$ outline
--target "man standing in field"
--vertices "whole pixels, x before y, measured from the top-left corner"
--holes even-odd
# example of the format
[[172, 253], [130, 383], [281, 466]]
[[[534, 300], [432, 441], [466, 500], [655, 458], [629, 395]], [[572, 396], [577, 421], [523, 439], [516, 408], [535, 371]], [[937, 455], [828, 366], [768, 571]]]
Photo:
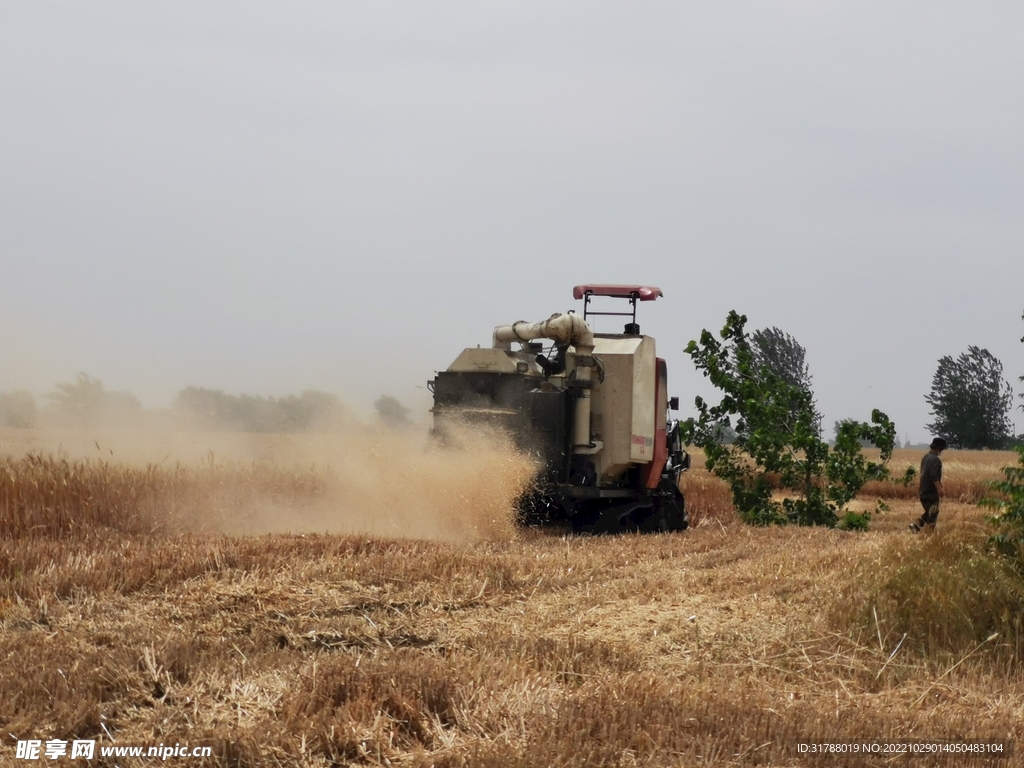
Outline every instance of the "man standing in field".
[[939, 505], [942, 494], [942, 463], [940, 457], [941, 452], [947, 448], [947, 443], [943, 438], [939, 437], [934, 439], [930, 445], [930, 452], [923, 457], [920, 470], [919, 498], [925, 511], [918, 520], [909, 526], [912, 531], [916, 533], [924, 529], [930, 532], [934, 530], [939, 512]]

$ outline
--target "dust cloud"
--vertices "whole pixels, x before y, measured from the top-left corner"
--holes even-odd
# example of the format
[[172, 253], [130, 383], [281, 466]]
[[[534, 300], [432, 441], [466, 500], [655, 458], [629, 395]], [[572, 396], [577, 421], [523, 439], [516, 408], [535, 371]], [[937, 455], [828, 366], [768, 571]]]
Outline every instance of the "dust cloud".
[[154, 505], [187, 530], [242, 535], [274, 533], [345, 533], [452, 540], [505, 539], [515, 535], [515, 500], [529, 487], [536, 472], [535, 463], [497, 435], [470, 429], [459, 435], [458, 448], [444, 448], [431, 439], [423, 427], [392, 431], [379, 424], [349, 419], [327, 431], [276, 434], [212, 432], [180, 427], [137, 429], [0, 429], [0, 455], [16, 457], [31, 453], [134, 469], [152, 468], [174, 479], [173, 501], [157, 498]]
[[[431, 442], [424, 433], [354, 427], [321, 441], [315, 459], [323, 468], [324, 486], [322, 498], [302, 509], [285, 510], [273, 504], [262, 510], [254, 510], [247, 520], [226, 525], [228, 532], [244, 533], [283, 532], [356, 532], [387, 536], [442, 539], [508, 539], [515, 534], [515, 501], [531, 482], [537, 468], [529, 458], [517, 452], [498, 436], [477, 432], [463, 435], [458, 449], [447, 449]], [[292, 445], [293, 450], [308, 451], [312, 446]], [[314, 466], [311, 456], [306, 455], [307, 466]]]

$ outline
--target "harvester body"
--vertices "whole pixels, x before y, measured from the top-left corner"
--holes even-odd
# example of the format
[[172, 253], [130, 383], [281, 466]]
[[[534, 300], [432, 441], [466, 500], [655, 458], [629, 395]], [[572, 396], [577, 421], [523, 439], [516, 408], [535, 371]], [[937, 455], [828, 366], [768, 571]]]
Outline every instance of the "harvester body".
[[[567, 524], [579, 531], [612, 532], [624, 530], [684, 530], [688, 523], [678, 477], [690, 462], [680, 446], [675, 422], [670, 421], [666, 362], [657, 357], [655, 339], [641, 334], [635, 320], [637, 303], [662, 296], [660, 289], [644, 286], [576, 286], [574, 297], [585, 300], [585, 314], [556, 314], [538, 324], [521, 322], [495, 328], [490, 348], [467, 348], [429, 384], [434, 396], [433, 432], [442, 441], [450, 441], [460, 429], [485, 425], [506, 435], [519, 449], [535, 457], [540, 468], [535, 487], [519, 501], [521, 522]], [[594, 333], [586, 317], [592, 295], [628, 298], [633, 312], [590, 312], [594, 314], [633, 315], [622, 334]]]

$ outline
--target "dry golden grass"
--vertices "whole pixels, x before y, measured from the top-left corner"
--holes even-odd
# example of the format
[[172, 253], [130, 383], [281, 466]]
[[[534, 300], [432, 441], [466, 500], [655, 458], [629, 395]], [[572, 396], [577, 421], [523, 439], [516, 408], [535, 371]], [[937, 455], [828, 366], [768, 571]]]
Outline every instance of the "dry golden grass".
[[[948, 503], [935, 536], [924, 540], [905, 533], [917, 502], [896, 498], [867, 535], [814, 529], [752, 529], [735, 522], [724, 486], [696, 469], [685, 483], [696, 526], [682, 534], [588, 538], [477, 528], [449, 541], [323, 534], [235, 536], [195, 531], [195, 507], [220, 489], [224, 512], [241, 512], [260, 496], [275, 493], [299, 515], [329, 494], [330, 474], [247, 464], [154, 469], [13, 459], [4, 465], [17, 479], [18, 514], [4, 513], [0, 539], [0, 732], [20, 738], [91, 738], [122, 744], [209, 744], [215, 756], [190, 765], [245, 766], [410, 765], [414, 766], [803, 765], [791, 747], [794, 739], [1024, 737], [1024, 673], [1019, 672], [1021, 600], [1011, 575], [985, 563], [983, 514], [968, 503]], [[13, 762], [13, 741], [7, 736], [0, 762]], [[154, 515], [178, 509], [173, 525]], [[876, 764], [848, 758], [847, 766]]]
[[[256, 534], [271, 532], [354, 532], [416, 537], [462, 539], [507, 537], [513, 533], [511, 508], [515, 497], [527, 487], [534, 472], [533, 463], [486, 435], [463, 434], [466, 451], [445, 451], [427, 443], [424, 435], [412, 432], [392, 433], [361, 424], [334, 433], [302, 435], [246, 435], [187, 433], [106, 432], [93, 441], [90, 433], [66, 430], [36, 434], [29, 430], [0, 429], [0, 536], [65, 535], [97, 525], [131, 533], [158, 532], [218, 532]], [[18, 446], [32, 446], [30, 453], [18, 454]]]
[[[1002, 478], [1001, 468], [1017, 464], [1017, 455], [1012, 451], [967, 451], [949, 450], [942, 453], [943, 469], [943, 485], [947, 500], [971, 504], [975, 504], [986, 494], [988, 481]], [[869, 483], [864, 489], [864, 494], [896, 498], [917, 499], [917, 486], [916, 482], [907, 487], [890, 482], [882, 483]], [[897, 449], [894, 453], [889, 465], [893, 475], [898, 477], [904, 473], [907, 467], [919, 468], [925, 449]], [[867, 455], [877, 458], [877, 450], [867, 450]]]
[[30, 454], [18, 459], [0, 457], [0, 536], [17, 538], [31, 536], [64, 537], [104, 528], [113, 533], [166, 533], [184, 530], [218, 531], [245, 524], [254, 509], [272, 505], [278, 509], [311, 505], [326, 492], [327, 479], [314, 470], [289, 469], [265, 464], [210, 463], [196, 467], [151, 465], [141, 468], [113, 464], [101, 459], [73, 460]]

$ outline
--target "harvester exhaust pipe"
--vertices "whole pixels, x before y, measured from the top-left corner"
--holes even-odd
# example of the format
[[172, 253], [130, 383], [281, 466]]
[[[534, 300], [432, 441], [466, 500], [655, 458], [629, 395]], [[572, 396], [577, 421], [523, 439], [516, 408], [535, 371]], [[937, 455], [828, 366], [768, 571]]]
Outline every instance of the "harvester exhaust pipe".
[[581, 317], [573, 313], [560, 314], [556, 313], [544, 321], [536, 323], [521, 321], [508, 325], [495, 327], [492, 347], [509, 351], [513, 341], [526, 342], [542, 338], [548, 339], [564, 344], [572, 344], [575, 349], [576, 378], [579, 385], [575, 406], [573, 444], [574, 453], [586, 453], [590, 447], [591, 397], [590, 384], [593, 365], [594, 338], [591, 326]]

